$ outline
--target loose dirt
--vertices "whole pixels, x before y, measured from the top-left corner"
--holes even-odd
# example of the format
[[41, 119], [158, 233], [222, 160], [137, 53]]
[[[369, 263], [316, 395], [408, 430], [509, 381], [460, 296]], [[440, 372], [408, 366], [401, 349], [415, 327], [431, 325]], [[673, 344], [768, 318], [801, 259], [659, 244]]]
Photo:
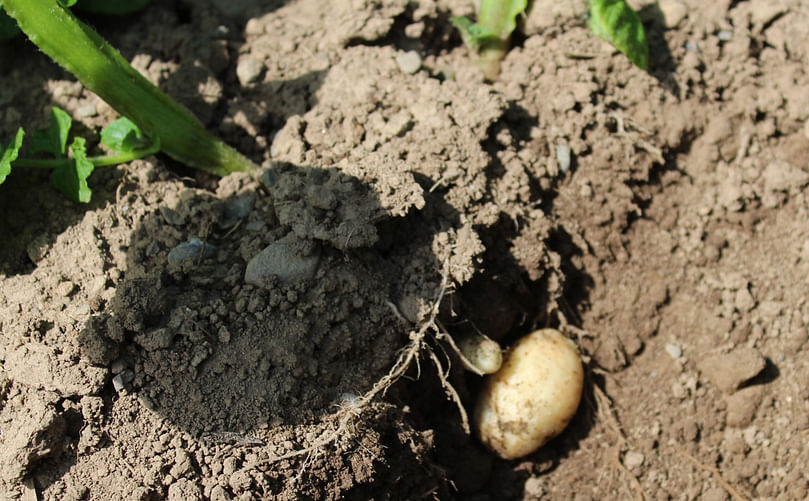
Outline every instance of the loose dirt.
[[[15, 170], [0, 189], [0, 496], [10, 499], [576, 499], [804, 499], [808, 496], [809, 341], [809, 65], [809, 6], [796, 0], [631, 2], [642, 14], [651, 44], [650, 72], [642, 72], [586, 29], [586, 4], [537, 1], [495, 84], [485, 83], [447, 19], [472, 12], [472, 2], [458, 0], [361, 2], [304, 0], [242, 3], [160, 0], [128, 19], [88, 18], [133, 64], [197, 114], [208, 127], [267, 169], [260, 180], [237, 174], [220, 180], [191, 172], [161, 155], [95, 172], [93, 202], [80, 206], [62, 199], [48, 184], [47, 173]], [[507, 345], [523, 334], [544, 326], [557, 327], [577, 342], [587, 365], [586, 392], [578, 413], [566, 432], [534, 455], [515, 461], [499, 460], [463, 430], [463, 410], [472, 408], [481, 379], [464, 371], [446, 339], [476, 329]], [[51, 104], [65, 108], [88, 135], [117, 117], [112, 110], [24, 41], [0, 45], [0, 129], [4, 143], [21, 123], [29, 131], [45, 125]]]

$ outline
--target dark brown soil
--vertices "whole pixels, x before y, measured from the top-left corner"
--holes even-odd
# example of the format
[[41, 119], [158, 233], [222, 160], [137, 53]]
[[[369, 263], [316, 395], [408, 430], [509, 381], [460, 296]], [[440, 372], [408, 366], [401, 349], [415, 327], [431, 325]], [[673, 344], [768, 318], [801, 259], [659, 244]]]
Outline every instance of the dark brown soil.
[[[583, 18], [587, 2], [537, 2], [496, 83], [485, 83], [447, 19], [472, 12], [472, 2], [458, 0], [361, 2], [304, 0], [250, 2], [158, 0], [128, 19], [89, 19], [133, 64], [197, 114], [210, 129], [267, 169], [261, 180], [242, 175], [210, 179], [160, 156], [94, 172], [92, 203], [76, 206], [52, 191], [46, 173], [15, 170], [0, 189], [0, 499], [498, 499], [806, 499], [809, 431], [809, 196], [809, 6], [796, 0], [632, 2], [644, 19], [652, 50], [650, 72], [643, 72], [590, 33]], [[449, 384], [465, 409], [472, 409], [481, 379], [464, 371], [445, 339], [477, 328], [507, 346], [524, 333], [545, 326], [557, 327], [578, 343], [588, 368], [585, 395], [576, 418], [564, 433], [535, 454], [518, 461], [500, 461], [466, 433]], [[115, 118], [115, 112], [21, 39], [0, 45], [0, 138], [5, 144], [20, 124], [30, 131], [45, 124], [51, 104], [65, 108], [88, 136]], [[420, 54], [420, 68], [410, 73], [402, 58], [410, 50]]]

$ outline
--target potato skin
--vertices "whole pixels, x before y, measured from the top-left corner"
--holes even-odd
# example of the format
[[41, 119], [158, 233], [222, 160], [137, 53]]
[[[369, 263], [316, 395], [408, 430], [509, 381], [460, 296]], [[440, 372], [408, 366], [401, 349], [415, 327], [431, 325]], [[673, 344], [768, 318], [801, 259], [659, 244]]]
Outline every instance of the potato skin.
[[463, 366], [468, 370], [480, 374], [492, 374], [497, 372], [502, 365], [503, 356], [501, 347], [497, 342], [482, 334], [475, 333], [463, 336], [457, 340], [457, 346], [460, 351], [472, 365], [470, 368], [462, 359]]
[[584, 372], [578, 352], [574, 343], [554, 329], [541, 329], [530, 334], [517, 341], [507, 352], [501, 368], [497, 373], [487, 376], [479, 395], [473, 418], [474, 427], [481, 441], [503, 459], [512, 459], [522, 457], [535, 451], [563, 431], [576, 412], [580, 401], [583, 386]]

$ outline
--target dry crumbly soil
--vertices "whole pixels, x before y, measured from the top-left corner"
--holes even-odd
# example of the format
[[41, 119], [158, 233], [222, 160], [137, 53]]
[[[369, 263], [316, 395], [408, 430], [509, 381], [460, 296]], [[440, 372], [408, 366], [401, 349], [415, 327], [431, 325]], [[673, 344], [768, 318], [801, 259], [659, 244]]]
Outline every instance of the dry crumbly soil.
[[[158, 156], [92, 174], [93, 202], [78, 207], [51, 190], [45, 173], [16, 170], [0, 188], [0, 497], [11, 499], [474, 499], [705, 499], [805, 499], [809, 493], [809, 224], [809, 6], [797, 0], [631, 2], [644, 18], [652, 53], [649, 73], [638, 69], [587, 30], [583, 2], [537, 2], [496, 83], [484, 83], [447, 19], [472, 11], [472, 1], [436, 0], [250, 2], [159, 0], [127, 20], [88, 18], [133, 64], [197, 114], [208, 127], [267, 169], [260, 180], [241, 174], [213, 180]], [[523, 334], [543, 326], [557, 327], [579, 344], [587, 366], [586, 391], [577, 416], [565, 432], [535, 454], [514, 462], [498, 459], [467, 434], [449, 385], [465, 409], [472, 409], [480, 379], [464, 372], [445, 339], [477, 329], [507, 345]], [[5, 143], [17, 126], [43, 127], [51, 104], [63, 107], [75, 118], [77, 131], [92, 134], [117, 115], [21, 39], [0, 46], [0, 130]], [[405, 372], [386, 392], [377, 383], [394, 368]], [[420, 350], [408, 366], [397, 365], [410, 347]], [[418, 52], [421, 65], [408, 67], [406, 52]]]

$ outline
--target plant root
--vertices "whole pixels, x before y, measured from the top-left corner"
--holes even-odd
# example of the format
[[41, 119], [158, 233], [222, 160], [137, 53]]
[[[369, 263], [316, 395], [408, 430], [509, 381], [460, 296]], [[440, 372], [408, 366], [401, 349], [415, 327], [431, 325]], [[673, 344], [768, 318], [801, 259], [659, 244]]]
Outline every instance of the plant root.
[[675, 445], [674, 448], [675, 453], [684, 458], [690, 462], [699, 469], [712, 474], [715, 479], [731, 496], [736, 501], [747, 501], [747, 497], [725, 480], [717, 468], [703, 464], [697, 459], [679, 447]]
[[421, 371], [419, 358], [424, 351], [436, 367], [442, 385], [448, 397], [458, 406], [464, 430], [470, 434], [468, 417], [457, 392], [447, 379], [447, 371], [443, 370], [441, 362], [427, 341], [431, 334], [438, 335], [441, 331], [437, 322], [440, 304], [450, 287], [449, 280], [449, 260], [444, 261], [441, 284], [435, 299], [428, 319], [422, 323], [417, 330], [411, 330], [409, 335], [410, 341], [400, 352], [389, 372], [378, 380], [370, 390], [346, 403], [334, 414], [330, 418], [334, 424], [308, 446], [277, 456], [272, 456], [260, 463], [266, 465], [303, 456], [308, 457], [298, 475], [301, 475], [313, 455], [317, 456], [321, 449], [336, 441], [354, 429], [352, 425], [374, 398], [385, 393], [394, 383], [400, 379], [415, 361], [419, 376]]
[[606, 423], [608, 427], [617, 438], [614, 450], [613, 462], [616, 468], [625, 474], [630, 480], [636, 494], [636, 498], [640, 501], [644, 501], [645, 497], [639, 481], [626, 467], [621, 460], [621, 452], [629, 443], [612, 409], [612, 402], [599, 386], [593, 385], [595, 397], [598, 402], [598, 412]]
[[[619, 115], [614, 113], [610, 115], [615, 121], [617, 126], [617, 135], [625, 139], [636, 147], [648, 153], [654, 161], [661, 165], [665, 164], [665, 160], [662, 150], [657, 146], [642, 137], [642, 135], [651, 136], [651, 131], [630, 119], [625, 120]], [[626, 125], [629, 125], [632, 131], [636, 131], [636, 134], [632, 134]]]

